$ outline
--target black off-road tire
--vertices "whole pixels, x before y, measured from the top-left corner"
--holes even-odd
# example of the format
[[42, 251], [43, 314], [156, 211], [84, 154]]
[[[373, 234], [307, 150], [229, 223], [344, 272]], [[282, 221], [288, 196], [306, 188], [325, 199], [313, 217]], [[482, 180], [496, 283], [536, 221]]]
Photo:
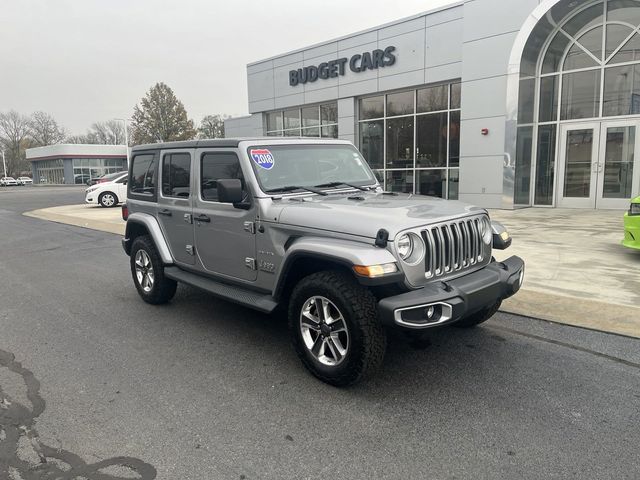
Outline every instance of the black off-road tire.
[[[382, 364], [386, 348], [386, 333], [377, 316], [377, 301], [371, 292], [362, 286], [348, 273], [337, 271], [322, 271], [310, 275], [302, 279], [295, 287], [290, 298], [288, 311], [289, 327], [294, 348], [305, 366], [314, 376], [329, 384], [340, 387], [352, 385], [373, 374]], [[342, 362], [334, 366], [325, 365], [315, 358], [306, 346], [302, 337], [300, 322], [301, 311], [305, 302], [313, 296], [322, 296], [333, 302], [343, 315], [349, 334], [349, 343], [347, 352]]]
[[501, 301], [497, 301], [496, 303], [488, 307], [473, 314], [458, 321], [453, 324], [455, 327], [462, 328], [472, 328], [490, 319], [499, 309], [501, 305]]
[[[119, 202], [119, 200], [116, 194], [112, 192], [108, 191], [100, 194], [98, 201], [99, 205], [104, 208], [112, 208], [117, 206]], [[114, 203], [112, 205], [108, 205], [104, 203], [104, 199], [107, 194], [111, 195], [114, 199]]]
[[[177, 282], [164, 276], [164, 266], [151, 237], [147, 235], [143, 235], [135, 238], [131, 248], [130, 261], [131, 270], [133, 281], [139, 294], [144, 301], [150, 304], [158, 305], [168, 303], [174, 296], [177, 289]], [[136, 272], [136, 261], [137, 253], [141, 250], [147, 253], [153, 268], [153, 285], [149, 291], [145, 291], [141, 284], [139, 283]]]

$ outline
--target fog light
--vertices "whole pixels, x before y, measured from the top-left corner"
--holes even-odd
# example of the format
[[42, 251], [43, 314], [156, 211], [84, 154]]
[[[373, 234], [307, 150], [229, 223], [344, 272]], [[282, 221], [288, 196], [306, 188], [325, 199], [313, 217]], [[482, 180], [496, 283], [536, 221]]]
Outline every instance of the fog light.
[[520, 272], [519, 279], [519, 287], [521, 287], [523, 283], [524, 277], [524, 266], [523, 268]]
[[430, 320], [431, 319], [434, 317], [435, 313], [435, 307], [433, 306], [429, 306], [426, 310], [426, 318]]

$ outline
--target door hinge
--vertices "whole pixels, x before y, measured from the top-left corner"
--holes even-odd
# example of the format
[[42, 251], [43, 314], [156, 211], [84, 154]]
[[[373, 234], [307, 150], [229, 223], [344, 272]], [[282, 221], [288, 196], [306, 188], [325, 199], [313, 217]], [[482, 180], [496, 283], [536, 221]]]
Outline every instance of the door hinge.
[[192, 224], [192, 215], [187, 213], [183, 216], [185, 222], [189, 224]]
[[250, 221], [246, 221], [245, 223], [244, 221], [244, 230], [250, 233], [255, 234], [255, 223]]
[[186, 252], [190, 255], [194, 255], [194, 249], [193, 245], [186, 245]]
[[257, 268], [256, 261], [254, 258], [246, 257], [245, 260], [245, 266], [250, 269], [252, 270], [256, 270]]

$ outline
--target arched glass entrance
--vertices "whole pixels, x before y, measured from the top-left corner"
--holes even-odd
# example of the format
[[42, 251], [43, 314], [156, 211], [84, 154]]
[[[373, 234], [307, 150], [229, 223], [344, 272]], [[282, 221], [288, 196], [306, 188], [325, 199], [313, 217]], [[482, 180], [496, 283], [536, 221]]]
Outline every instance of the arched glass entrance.
[[564, 0], [556, 4], [535, 27], [525, 46], [521, 64], [515, 182], [515, 204], [595, 208], [626, 208], [630, 197], [640, 192], [640, 117], [640, 0], [568, 1]]

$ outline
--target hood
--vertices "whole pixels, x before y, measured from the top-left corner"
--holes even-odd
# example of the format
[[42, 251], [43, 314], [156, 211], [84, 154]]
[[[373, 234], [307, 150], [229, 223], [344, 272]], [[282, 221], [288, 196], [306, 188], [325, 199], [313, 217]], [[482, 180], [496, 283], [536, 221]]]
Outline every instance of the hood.
[[632, 199], [631, 198], [631, 203], [636, 204], [640, 203], [640, 196], [636, 197]]
[[279, 223], [319, 229], [373, 238], [379, 229], [386, 229], [392, 238], [400, 231], [463, 216], [485, 212], [483, 209], [456, 201], [448, 201], [433, 197], [408, 194], [391, 195], [380, 193], [359, 192], [347, 194], [331, 194], [325, 197], [319, 196], [290, 197], [276, 201], [280, 207]]

